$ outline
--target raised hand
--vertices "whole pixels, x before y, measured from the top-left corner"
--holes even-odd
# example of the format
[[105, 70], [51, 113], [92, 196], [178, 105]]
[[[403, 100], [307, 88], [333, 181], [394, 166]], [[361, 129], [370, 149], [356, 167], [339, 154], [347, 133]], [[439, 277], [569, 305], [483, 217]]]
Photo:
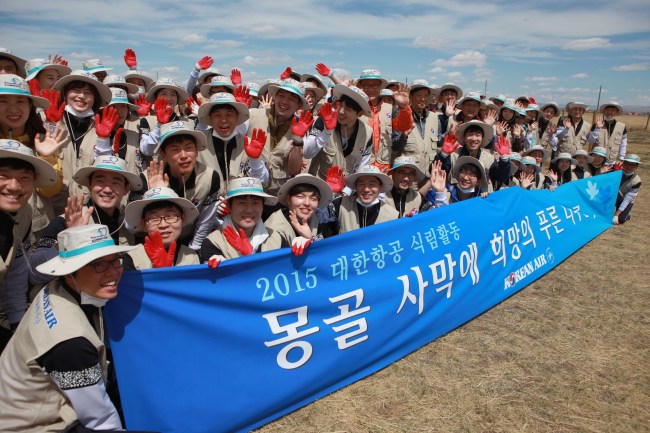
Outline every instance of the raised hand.
[[223, 218], [228, 215], [229, 215], [229, 209], [227, 201], [221, 196], [220, 195], [217, 207], [217, 213], [219, 217]]
[[513, 127], [513, 136], [517, 138], [520, 138], [522, 135], [523, 129], [521, 125], [519, 124], [515, 124]]
[[116, 109], [112, 106], [107, 106], [102, 109], [101, 113], [96, 114], [95, 119], [95, 129], [96, 133], [99, 138], [106, 138], [110, 137], [110, 134], [114, 128], [118, 120], [118, 115]]
[[176, 242], [172, 240], [168, 251], [165, 249], [160, 232], [157, 231], [145, 237], [144, 250], [151, 261], [154, 268], [159, 268], [173, 266], [176, 249]]
[[533, 184], [534, 180], [534, 175], [532, 174], [526, 174], [525, 172], [521, 172], [519, 179], [520, 181], [520, 186], [525, 189], [527, 189]]
[[504, 121], [502, 121], [496, 123], [496, 132], [497, 136], [502, 136], [507, 129], [508, 129], [508, 123]]
[[571, 121], [569, 117], [565, 117], [563, 120], [563, 123], [566, 129], [570, 128], [572, 125]]
[[41, 95], [41, 91], [39, 82], [35, 79], [33, 79], [28, 81], [29, 88], [32, 95], [40, 97]]
[[557, 130], [557, 125], [549, 122], [547, 126], [546, 131], [549, 135], [554, 135]]
[[156, 99], [154, 105], [154, 109], [159, 124], [164, 124], [168, 123], [171, 117], [172, 112], [172, 108], [168, 106], [168, 99], [160, 97]]
[[66, 140], [63, 139], [64, 133], [64, 129], [59, 127], [59, 125], [53, 125], [55, 128], [47, 128], [43, 139], [40, 138], [40, 134], [37, 134], [34, 139], [35, 149], [39, 156], [48, 157], [52, 155], [59, 150]]
[[269, 109], [272, 107], [273, 99], [271, 95], [267, 93], [261, 98], [260, 103], [260, 107], [264, 108], [265, 109]]
[[484, 123], [488, 124], [489, 125], [494, 125], [495, 122], [498, 114], [496, 109], [490, 107], [487, 111], [485, 118], [483, 119]]
[[456, 135], [450, 132], [445, 138], [441, 151], [448, 155], [451, 155], [460, 145], [460, 143], [458, 143]]
[[135, 101], [135, 106], [136, 104], [139, 108], [137, 110], [137, 114], [142, 117], [145, 116], [149, 115], [149, 114], [151, 110], [152, 104], [146, 101], [146, 95], [141, 93]]
[[346, 181], [343, 170], [341, 167], [335, 165], [329, 168], [327, 172], [326, 178], [326, 182], [331, 188], [334, 193], [340, 193], [345, 185]]
[[307, 238], [300, 236], [293, 239], [291, 248], [293, 255], [297, 256], [301, 256], [306, 248], [311, 244], [312, 240], [311, 238]]
[[232, 225], [227, 225], [223, 232], [225, 238], [229, 245], [230, 245], [236, 250], [240, 253], [245, 256], [252, 254], [253, 248], [245, 232], [240, 227], [239, 231], [239, 235]]
[[169, 187], [169, 177], [164, 171], [165, 166], [165, 162], [161, 160], [157, 162], [154, 160], [148, 165], [147, 170], [147, 177], [148, 185], [149, 189], [157, 187]]
[[233, 94], [237, 102], [243, 103], [249, 108], [251, 107], [253, 98], [250, 95], [250, 89], [246, 86], [238, 85], [235, 89]]
[[64, 212], [65, 222], [67, 228], [81, 226], [89, 224], [94, 209], [91, 205], [84, 214], [83, 209], [85, 199], [83, 194], [79, 194], [68, 197], [66, 206]]
[[294, 116], [291, 127], [292, 133], [294, 140], [301, 140], [307, 133], [314, 122], [313, 115], [311, 111], [303, 111], [303, 112], [299, 120]]
[[453, 116], [456, 112], [456, 101], [453, 99], [446, 101], [445, 106], [445, 115], [448, 116]]
[[207, 69], [211, 67], [214, 61], [212, 57], [208, 56], [205, 56], [199, 60], [198, 61], [195, 66], [195, 68], [199, 70], [203, 70]]
[[437, 192], [444, 192], [446, 189], [446, 171], [442, 169], [442, 163], [440, 160], [436, 160], [431, 164], [430, 175], [430, 184], [432, 189]]
[[191, 96], [187, 98], [185, 103], [190, 110], [193, 115], [198, 116], [199, 109], [201, 104], [203, 104], [198, 100], [199, 99], [195, 100]]
[[292, 71], [291, 67], [290, 66], [286, 68], [284, 72], [280, 75], [280, 79], [284, 80], [285, 79], [290, 78]]
[[258, 159], [262, 152], [266, 143], [266, 134], [264, 130], [259, 128], [255, 128], [252, 132], [252, 138], [250, 139], [246, 136], [244, 136], [244, 149], [248, 157], [252, 159]]
[[393, 91], [396, 104], [400, 109], [404, 109], [408, 107], [410, 102], [409, 89], [408, 85], [400, 82], [397, 89]]
[[503, 156], [511, 154], [510, 153], [510, 144], [507, 138], [503, 136], [498, 136], [494, 148], [498, 154]]
[[299, 236], [310, 239], [312, 236], [311, 232], [311, 228], [308, 220], [300, 219], [296, 216], [296, 214], [293, 210], [289, 210], [289, 221], [292, 227]]
[[323, 119], [326, 131], [334, 130], [337, 124], [338, 114], [339, 102], [337, 102], [335, 107], [333, 108], [331, 103], [327, 102], [321, 108], [317, 114]]
[[556, 183], [558, 179], [558, 175], [554, 170], [550, 169], [549, 169], [546, 175], [550, 178], [553, 183]]
[[216, 269], [219, 265], [225, 258], [223, 256], [219, 255], [212, 255], [209, 259], [207, 263], [210, 268], [212, 269]]
[[238, 86], [238, 85], [242, 84], [242, 78], [240, 70], [236, 68], [232, 68], [230, 78], [233, 85]]
[[605, 124], [604, 119], [604, 117], [602, 113], [598, 113], [595, 117], [596, 126], [599, 128], [604, 128]]
[[58, 123], [61, 119], [67, 103], [60, 101], [60, 91], [56, 91], [51, 89], [42, 91], [42, 96], [49, 100], [50, 104], [49, 108], [44, 111], [46, 118], [46, 122], [52, 124]]
[[129, 68], [130, 69], [136, 69], [137, 67], [137, 59], [136, 54], [133, 49], [129, 48], [128, 47], [125, 51], [124, 58], [125, 63]]
[[325, 77], [329, 77], [332, 72], [332, 71], [326, 64], [322, 63], [318, 63], [315, 68], [317, 72], [321, 75]]
[[119, 152], [121, 145], [122, 135], [124, 131], [124, 128], [120, 127], [121, 128], [118, 128], [115, 134], [113, 142], [113, 153], [115, 156], [119, 156]]

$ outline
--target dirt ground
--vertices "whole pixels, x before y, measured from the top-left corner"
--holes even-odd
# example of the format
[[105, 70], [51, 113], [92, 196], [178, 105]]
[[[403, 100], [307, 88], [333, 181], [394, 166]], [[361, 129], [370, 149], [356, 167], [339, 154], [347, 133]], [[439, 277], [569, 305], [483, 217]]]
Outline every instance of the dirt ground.
[[[259, 429], [257, 433], [353, 432], [358, 433], [442, 432], [650, 432], [650, 267], [645, 263], [649, 250], [650, 187], [644, 186], [636, 201], [631, 220], [624, 225], [611, 228], [545, 276], [481, 316], [377, 373]], [[628, 153], [637, 153], [646, 164], [638, 170], [642, 179], [650, 179], [650, 132], [643, 130], [647, 117], [625, 120], [633, 128], [629, 132]]]

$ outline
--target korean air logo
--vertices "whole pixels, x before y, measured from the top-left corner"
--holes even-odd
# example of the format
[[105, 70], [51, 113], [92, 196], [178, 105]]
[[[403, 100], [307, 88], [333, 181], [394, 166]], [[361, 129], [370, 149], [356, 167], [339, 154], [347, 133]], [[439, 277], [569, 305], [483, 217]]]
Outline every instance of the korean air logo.
[[435, 128], [431, 128], [431, 134], [435, 134], [436, 130], [435, 132]]
[[515, 280], [515, 274], [514, 272], [510, 274], [508, 278], [510, 285], [514, 285], [516, 281]]
[[4, 86], [7, 87], [11, 87], [22, 88], [23, 86], [23, 81], [17, 78], [13, 78], [9, 80], [4, 82]]
[[553, 263], [554, 261], [554, 255], [550, 248], [551, 247], [547, 248], [545, 253], [546, 257], [548, 263]]
[[126, 98], [127, 96], [126, 92], [125, 91], [120, 89], [120, 90], [115, 92], [115, 96], [119, 98]]
[[118, 164], [119, 158], [115, 156], [108, 156], [104, 161], [104, 162], [109, 163], [116, 165]]
[[147, 198], [155, 197], [161, 193], [161, 189], [160, 187], [156, 187], [149, 191], [148, 195], [147, 193]]
[[114, 81], [119, 82], [124, 82], [125, 80], [123, 76], [119, 75], [115, 75], [114, 77]]
[[20, 142], [12, 140], [6, 140], [3, 145], [2, 148], [8, 150], [16, 150], [20, 148], [21, 144]]
[[166, 79], [162, 79], [157, 83], [160, 85], [169, 85], [176, 86], [176, 84], [173, 79], [167, 78]]
[[243, 183], [242, 181], [241, 187], [251, 187], [255, 186], [255, 180], [251, 178], [248, 178], [250, 179], [246, 179]]
[[98, 229], [98, 235], [105, 238], [107, 237], [107, 229], [104, 227]]
[[83, 71], [78, 74], [81, 76], [95, 80], [97, 80], [97, 79], [93, 73], [87, 71]]
[[180, 121], [177, 121], [171, 124], [170, 128], [174, 130], [185, 129], [185, 125], [184, 122]]

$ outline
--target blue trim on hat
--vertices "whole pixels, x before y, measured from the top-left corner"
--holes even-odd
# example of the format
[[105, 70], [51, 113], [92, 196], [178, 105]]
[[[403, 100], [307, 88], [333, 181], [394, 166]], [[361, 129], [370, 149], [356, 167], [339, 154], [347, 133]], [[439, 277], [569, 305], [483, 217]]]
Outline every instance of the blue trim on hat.
[[283, 90], [286, 88], [287, 88], [294, 93], [298, 94], [299, 96], [303, 97], [303, 92], [300, 91], [300, 89], [290, 84], [286, 83], [282, 83], [279, 89], [279, 90]]
[[4, 94], [8, 93], [22, 95], [32, 97], [30, 96], [34, 96], [29, 92], [25, 90], [21, 89], [15, 89], [7, 87], [6, 88], [2, 87], [1, 89], [0, 87], [0, 94]]
[[59, 251], [59, 256], [62, 258], [69, 258], [77, 256], [97, 249], [106, 247], [111, 246], [116, 246], [112, 239], [108, 239], [101, 242], [93, 244], [83, 247], [68, 251]]
[[375, 79], [382, 80], [383, 78], [379, 75], [361, 75], [359, 79], [359, 80], [364, 79]]
[[231, 197], [235, 194], [246, 193], [246, 194], [255, 195], [254, 193], [260, 194], [265, 194], [266, 197], [267, 195], [263, 189], [257, 188], [241, 188], [243, 189], [238, 189], [230, 191], [227, 193], [227, 197]]
[[36, 66], [28, 71], [27, 70], [27, 75], [25, 79], [26, 80], [28, 81], [36, 77], [32, 77], [32, 75], [36, 75], [47, 66], [52, 66], [52, 64], [46, 64], [42, 65]]
[[93, 166], [95, 168], [107, 169], [111, 170], [124, 171], [123, 169], [116, 165], [100, 164]]
[[[109, 105], [116, 104], [130, 104], [128, 98], [112, 98], [112, 99]], [[133, 105], [132, 103], [131, 105]]]
[[106, 66], [100, 65], [101, 66], [88, 67], [84, 67], [83, 70], [87, 71], [91, 71], [99, 69], [111, 70], [114, 68], [107, 68]]

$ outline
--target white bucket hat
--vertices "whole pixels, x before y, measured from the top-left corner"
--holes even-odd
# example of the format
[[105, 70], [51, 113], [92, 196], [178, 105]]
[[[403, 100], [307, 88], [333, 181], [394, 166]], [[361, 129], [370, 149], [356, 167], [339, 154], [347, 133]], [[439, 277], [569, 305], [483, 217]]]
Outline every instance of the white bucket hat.
[[0, 94], [7, 95], [23, 96], [30, 99], [35, 107], [46, 109], [50, 106], [49, 100], [45, 98], [32, 95], [29, 89], [29, 86], [26, 80], [17, 75], [11, 74], [0, 74]]
[[503, 103], [506, 101], [506, 96], [502, 94], [498, 94], [500, 95], [494, 96], [489, 98], [489, 100], [494, 102], [495, 100], [499, 101]]
[[388, 84], [388, 81], [382, 77], [382, 75], [380, 71], [376, 69], [366, 69], [361, 72], [358, 81], [365, 80], [379, 80], [381, 83], [381, 88], [385, 88]]
[[282, 85], [281, 84], [281, 80], [279, 79], [271, 78], [273, 79], [267, 79], [263, 85], [258, 89], [258, 97], [261, 98], [265, 96], [269, 91], [271, 87], [278, 86]]
[[453, 178], [458, 179], [459, 174], [463, 166], [469, 164], [474, 165], [478, 169], [481, 174], [480, 185], [482, 191], [488, 191], [488, 184], [485, 169], [482, 164], [479, 160], [473, 157], [469, 156], [460, 156], [455, 162], [452, 170], [452, 174]]
[[159, 78], [153, 86], [151, 86], [146, 95], [145, 100], [150, 103], [154, 103], [156, 98], [156, 94], [159, 90], [166, 89], [170, 89], [176, 91], [178, 96], [178, 105], [183, 104], [189, 96], [186, 90], [179, 86], [175, 80], [171, 78]]
[[540, 107], [540, 111], [543, 113], [545, 110], [545, 109], [550, 107], [554, 109], [556, 113], [555, 114], [556, 116], [560, 114], [561, 111], [560, 108], [557, 103], [553, 102], [549, 102], [549, 103], [544, 104]]
[[315, 92], [315, 97], [316, 101], [320, 101], [325, 95], [327, 91], [311, 82], [302, 82], [302, 84], [304, 88], [304, 92], [311, 91]]
[[249, 95], [255, 98], [257, 98], [259, 95], [260, 86], [256, 83], [250, 82], [252, 83], [246, 83], [247, 88], [248, 86], [249, 91]]
[[142, 199], [133, 201], [128, 204], [125, 210], [124, 220], [129, 230], [134, 233], [146, 231], [146, 227], [142, 226], [143, 213], [146, 206], [157, 201], [166, 201], [171, 202], [179, 206], [185, 212], [185, 220], [183, 227], [190, 225], [195, 221], [199, 214], [198, 209], [188, 200], [178, 196], [176, 192], [170, 188], [164, 187], [155, 187], [146, 191]]
[[288, 206], [289, 193], [294, 186], [302, 184], [307, 184], [315, 187], [319, 192], [320, 198], [318, 206], [320, 208], [327, 206], [333, 199], [333, 192], [330, 186], [323, 180], [310, 174], [304, 173], [300, 173], [284, 183], [278, 192], [278, 202], [286, 206]]
[[337, 84], [333, 89], [333, 95], [335, 99], [339, 99], [342, 95], [346, 95], [354, 101], [361, 107], [362, 111], [366, 116], [370, 117], [372, 113], [371, 113], [368, 96], [360, 88], [353, 86], [348, 86], [341, 84]]
[[208, 83], [214, 76], [219, 75], [221, 76], [224, 75], [215, 68], [209, 68], [204, 70], [203, 70], [199, 73], [198, 80], [198, 84], [202, 85]]
[[561, 152], [550, 162], [555, 163], [556, 163], [560, 160], [569, 160], [572, 165], [576, 165], [578, 164], [577, 160], [575, 160], [569, 152]]
[[136, 70], [129, 70], [123, 74], [125, 80], [131, 78], [136, 78], [141, 79], [144, 81], [145, 85], [145, 90], [149, 89], [154, 82], [154, 80], [144, 73], [144, 72]]
[[31, 59], [25, 63], [26, 75], [26, 80], [31, 80], [35, 78], [41, 72], [48, 69], [52, 69], [57, 71], [61, 77], [65, 76], [71, 73], [72, 69], [66, 66], [59, 64], [54, 64], [50, 63], [47, 59], [37, 58], [39, 59]]
[[327, 88], [323, 81], [321, 77], [313, 74], [305, 73], [300, 76], [300, 80], [303, 84], [303, 85], [309, 81], [306, 80], [311, 79], [315, 80], [319, 83], [318, 85], [326, 94]]
[[626, 155], [622, 160], [622, 161], [634, 163], [639, 164], [644, 164], [640, 161], [640, 157], [636, 154], [628, 154], [630, 155]]
[[481, 98], [481, 94], [478, 92], [468, 92], [467, 94], [457, 101], [457, 105], [462, 105], [465, 101], [472, 100], [479, 102], [480, 106], [480, 109], [484, 109], [486, 108], [486, 104], [485, 103]]
[[394, 100], [394, 93], [392, 90], [388, 89], [384, 88], [386, 89], [382, 89], [380, 93], [380, 98], [385, 97], [393, 98]]
[[381, 172], [380, 169], [375, 166], [371, 165], [365, 165], [360, 167], [356, 172], [348, 176], [346, 180], [346, 184], [350, 189], [356, 190], [356, 182], [360, 177], [367, 176], [372, 176], [378, 178], [380, 181], [382, 186], [379, 192], [385, 193], [390, 192], [393, 186], [393, 182], [391, 177]]
[[453, 90], [456, 92], [457, 96], [457, 100], [461, 99], [463, 95], [463, 93], [462, 89], [458, 86], [452, 83], [446, 83], [438, 89], [438, 94], [442, 94], [445, 90]]
[[587, 150], [583, 149], [578, 149], [573, 153], [572, 157], [575, 159], [578, 156], [585, 156], [587, 159], [587, 163], [591, 163], [593, 161], [593, 157], [590, 155], [589, 154]]
[[26, 72], [25, 68], [26, 60], [15, 55], [11, 50], [4, 48], [0, 48], [0, 58], [4, 57], [8, 58], [16, 63], [18, 75], [22, 77], [26, 76]]
[[529, 148], [522, 153], [522, 156], [530, 156], [530, 154], [534, 151], [541, 151], [543, 154], [543, 160], [547, 159], [551, 156], [551, 152], [543, 147], [539, 145], [534, 145]]
[[293, 94], [299, 96], [302, 103], [302, 109], [308, 109], [309, 107], [307, 100], [304, 97], [304, 89], [303, 84], [298, 81], [291, 78], [286, 79], [282, 80], [279, 86], [270, 86], [268, 93], [273, 97], [275, 97], [278, 91], [282, 90]]
[[115, 74], [111, 74], [106, 77], [103, 82], [106, 85], [110, 88], [118, 87], [125, 88], [128, 93], [134, 93], [138, 92], [138, 86], [134, 84], [127, 83], [124, 76]]
[[188, 121], [179, 120], [160, 125], [160, 139], [154, 151], [156, 154], [160, 149], [164, 142], [174, 136], [181, 135], [191, 135], [195, 140], [198, 152], [205, 150], [207, 147], [207, 138], [204, 132], [193, 129], [192, 124]]
[[615, 102], [609, 102], [607, 103], [606, 103], [601, 106], [599, 111], [602, 113], [604, 113], [604, 109], [608, 107], [615, 107], [617, 110], [617, 114], [615, 115], [620, 115], [624, 113], [622, 106], [619, 104]]
[[242, 177], [233, 179], [228, 182], [228, 191], [225, 199], [230, 199], [238, 196], [251, 195], [264, 198], [264, 203], [267, 205], [275, 205], [278, 201], [277, 197], [267, 194], [264, 190], [260, 179], [250, 177]]
[[492, 126], [478, 120], [472, 120], [472, 121], [464, 123], [459, 127], [457, 132], [458, 142], [463, 146], [465, 145], [464, 134], [467, 128], [472, 126], [476, 126], [480, 127], [483, 131], [483, 139], [480, 147], [485, 147], [492, 139], [494, 135], [494, 129]]
[[109, 68], [104, 66], [101, 59], [90, 59], [83, 62], [82, 66], [84, 70], [93, 73], [101, 72], [105, 72], [113, 70], [113, 68]]
[[521, 163], [527, 166], [531, 165], [535, 167], [535, 172], [538, 173], [541, 171], [541, 166], [537, 165], [536, 159], [530, 156], [525, 156], [521, 158]]
[[608, 155], [607, 149], [603, 147], [599, 146], [597, 146], [593, 148], [589, 153], [591, 155], [593, 154], [601, 156], [607, 159]]
[[230, 78], [222, 75], [217, 75], [212, 77], [209, 83], [203, 84], [200, 87], [200, 92], [203, 97], [210, 98], [210, 89], [216, 87], [224, 87], [232, 92], [236, 89]]
[[124, 89], [117, 87], [110, 87], [112, 96], [109, 106], [119, 104], [125, 104], [131, 109], [136, 110], [139, 108], [137, 105], [133, 104], [129, 101], [127, 93]]
[[110, 102], [112, 95], [110, 88], [98, 80], [96, 76], [92, 73], [84, 70], [74, 70], [68, 75], [61, 78], [53, 85], [53, 89], [63, 92], [65, 85], [74, 81], [81, 81], [87, 83], [96, 88], [101, 98], [101, 106], [107, 105]]
[[72, 178], [80, 185], [90, 188], [90, 181], [92, 174], [97, 171], [108, 171], [117, 173], [123, 176], [128, 181], [129, 190], [134, 191], [139, 191], [142, 187], [142, 181], [140, 176], [128, 170], [126, 161], [117, 156], [107, 155], [102, 155], [97, 157], [91, 166], [79, 168]]
[[425, 173], [418, 167], [416, 162], [414, 158], [409, 156], [400, 156], [395, 158], [392, 166], [390, 170], [391, 172], [396, 169], [402, 167], [406, 167], [414, 169], [416, 171], [416, 175], [418, 182], [426, 177]]
[[588, 107], [588, 105], [582, 102], [569, 102], [566, 107], [568, 112], [569, 111], [575, 107], [580, 107], [584, 109], [585, 111]]
[[73, 273], [94, 260], [109, 255], [127, 252], [133, 250], [136, 246], [117, 246], [111, 236], [107, 226], [98, 224], [87, 224], [63, 230], [57, 236], [59, 251], [57, 256], [36, 267], [37, 271], [47, 275], [58, 276], [68, 275]]
[[237, 102], [235, 98], [232, 94], [223, 92], [224, 93], [216, 93], [211, 96], [209, 101], [202, 104], [199, 109], [198, 116], [200, 122], [210, 126], [210, 112], [213, 106], [231, 106], [238, 112], [237, 126], [247, 121], [250, 117], [250, 112], [247, 106], [241, 102]]
[[425, 89], [429, 90], [430, 94], [434, 94], [435, 93], [434, 89], [430, 86], [427, 80], [421, 79], [416, 79], [418, 80], [414, 80], [410, 86], [409, 93], [413, 93], [415, 91], [419, 89], [425, 88]]
[[38, 176], [35, 186], [39, 188], [47, 188], [53, 186], [56, 182], [58, 177], [56, 171], [49, 163], [42, 159], [35, 156], [32, 149], [15, 140], [7, 139], [0, 139], [0, 158], [12, 158], [22, 160], [33, 165]]

